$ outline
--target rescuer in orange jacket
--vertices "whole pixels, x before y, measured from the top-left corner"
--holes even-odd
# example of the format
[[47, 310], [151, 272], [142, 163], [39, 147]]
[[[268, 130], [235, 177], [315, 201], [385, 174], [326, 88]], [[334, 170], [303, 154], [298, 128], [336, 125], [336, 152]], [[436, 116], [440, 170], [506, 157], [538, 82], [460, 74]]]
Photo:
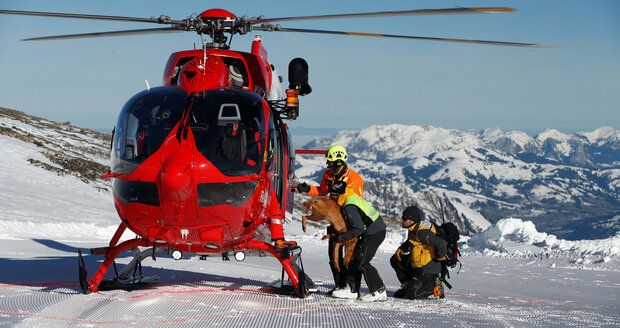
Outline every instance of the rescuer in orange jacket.
[[[346, 182], [347, 189], [351, 188], [354, 193], [363, 198], [363, 188], [364, 182], [358, 173], [348, 167], [346, 163], [348, 156], [345, 147], [338, 145], [333, 145], [328, 150], [326, 154], [326, 163], [328, 167], [325, 171], [319, 186], [311, 186], [304, 182], [297, 185], [297, 190], [301, 193], [305, 193], [317, 196], [323, 196], [329, 194], [329, 188], [333, 182], [341, 180]], [[334, 290], [346, 287], [345, 275], [335, 270], [333, 254], [332, 250], [335, 245], [337, 238], [330, 237], [329, 241], [328, 250], [331, 270], [334, 278], [335, 284]], [[341, 247], [339, 254], [340, 267], [344, 267], [343, 262], [343, 248]], [[328, 226], [327, 231], [328, 235], [333, 236], [335, 232], [331, 226]]]
[[297, 190], [302, 193], [307, 193], [311, 195], [322, 196], [327, 195], [329, 191], [329, 187], [333, 181], [342, 180], [347, 183], [347, 188], [353, 188], [354, 193], [363, 198], [363, 181], [359, 174], [347, 166], [346, 162], [348, 155], [345, 148], [339, 145], [334, 145], [327, 150], [326, 157], [326, 163], [328, 167], [323, 174], [321, 182], [319, 186], [311, 186], [304, 182], [297, 185]]

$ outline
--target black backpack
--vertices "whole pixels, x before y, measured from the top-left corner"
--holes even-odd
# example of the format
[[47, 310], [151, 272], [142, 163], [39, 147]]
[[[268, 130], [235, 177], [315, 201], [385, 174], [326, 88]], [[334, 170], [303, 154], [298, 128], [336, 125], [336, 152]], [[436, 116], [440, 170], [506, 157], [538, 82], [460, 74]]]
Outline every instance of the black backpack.
[[441, 262], [441, 273], [439, 279], [442, 282], [450, 289], [452, 288], [451, 284], [446, 279], [450, 279], [450, 276], [448, 268], [454, 268], [459, 263], [459, 269], [457, 273], [459, 272], [462, 266], [458, 258], [460, 256], [460, 252], [458, 248], [458, 241], [460, 237], [457, 227], [452, 222], [447, 222], [438, 227], [435, 223], [436, 235], [446, 241], [447, 245], [446, 256], [447, 260]]
[[460, 237], [458, 229], [455, 224], [451, 222], [447, 222], [439, 226], [435, 225], [436, 231], [437, 231], [436, 235], [446, 241], [447, 245], [447, 250], [446, 254], [448, 259], [444, 262], [448, 267], [453, 268], [460, 262], [458, 258], [461, 254], [458, 248], [458, 241]]

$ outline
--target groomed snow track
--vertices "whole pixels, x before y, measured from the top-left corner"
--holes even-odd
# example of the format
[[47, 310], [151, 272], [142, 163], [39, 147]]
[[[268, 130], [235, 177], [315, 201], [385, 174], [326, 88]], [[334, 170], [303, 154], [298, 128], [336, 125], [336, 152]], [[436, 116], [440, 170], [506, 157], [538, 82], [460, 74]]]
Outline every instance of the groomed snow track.
[[[547, 268], [518, 261], [494, 258], [465, 257], [465, 269], [451, 280], [456, 288], [447, 292], [447, 299], [443, 301], [433, 299], [414, 301], [390, 299], [386, 302], [371, 304], [331, 299], [324, 294], [332, 286], [328, 283], [305, 300], [281, 294], [278, 289], [268, 286], [280, 276], [277, 260], [269, 258], [250, 258], [241, 263], [226, 262], [213, 258], [203, 262], [195, 259], [176, 261], [165, 258], [144, 264], [145, 274], [160, 276], [159, 284], [133, 291], [115, 290], [86, 295], [80, 293], [77, 281], [77, 259], [69, 252], [75, 250], [59, 244], [24, 241], [0, 241], [0, 247], [12, 243], [20, 253], [19, 259], [0, 258], [0, 326], [47, 327], [81, 326], [130, 327], [134, 326], [221, 327], [459, 327], [619, 327], [620, 319], [617, 302], [620, 279], [617, 271], [596, 271]], [[304, 265], [313, 278], [330, 282], [323, 247], [311, 246], [304, 251]], [[376, 263], [391, 292], [396, 289], [396, 281], [388, 265], [389, 254], [379, 253]], [[43, 257], [27, 255], [34, 250], [41, 251], [47, 249], [41, 245], [47, 246], [48, 253]], [[89, 255], [86, 260], [88, 266], [93, 268], [98, 258]], [[129, 258], [118, 261], [126, 263]]]

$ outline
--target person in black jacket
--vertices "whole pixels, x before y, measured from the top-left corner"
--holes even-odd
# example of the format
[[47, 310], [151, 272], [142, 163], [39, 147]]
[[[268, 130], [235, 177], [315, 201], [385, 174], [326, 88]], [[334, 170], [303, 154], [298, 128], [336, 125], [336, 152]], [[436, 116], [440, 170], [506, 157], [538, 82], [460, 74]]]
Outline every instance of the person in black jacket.
[[402, 218], [402, 227], [407, 228], [409, 232], [407, 241], [400, 246], [390, 260], [392, 266], [396, 273], [397, 277], [402, 285], [400, 289], [394, 293], [394, 297], [408, 298], [410, 299], [425, 298], [433, 294], [437, 280], [441, 271], [441, 261], [446, 260], [446, 242], [442, 239], [435, 235], [437, 231], [434, 224], [425, 218], [424, 212], [416, 206], [409, 206], [403, 211]]
[[[333, 182], [330, 188], [330, 196], [336, 198], [343, 211], [343, 215], [348, 224], [348, 230], [338, 236], [338, 240], [347, 240], [353, 238], [359, 238], [353, 260], [345, 274], [347, 287], [334, 290], [330, 295], [335, 298], [358, 299], [369, 302], [387, 300], [385, 285], [378, 272], [370, 263], [378, 248], [385, 238], [386, 232], [386, 225], [379, 213], [365, 200], [346, 187], [346, 182], [341, 180]], [[359, 297], [360, 284], [362, 275], [369, 289], [369, 293]]]

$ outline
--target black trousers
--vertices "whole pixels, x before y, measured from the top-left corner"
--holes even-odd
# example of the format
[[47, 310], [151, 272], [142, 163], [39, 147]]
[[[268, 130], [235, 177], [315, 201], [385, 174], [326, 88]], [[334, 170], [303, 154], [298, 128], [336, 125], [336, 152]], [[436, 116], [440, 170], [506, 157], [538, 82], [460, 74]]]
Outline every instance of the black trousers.
[[399, 261], [395, 254], [390, 259], [390, 263], [395, 272], [398, 279], [401, 284], [412, 279], [415, 274], [417, 270], [412, 268], [410, 263], [410, 255], [406, 256], [401, 255], [401, 259]]
[[375, 255], [378, 248], [385, 238], [386, 232], [387, 231], [383, 230], [371, 235], [362, 236], [358, 242], [354, 259], [346, 273], [346, 283], [350, 286], [353, 292], [359, 292], [361, 281], [361, 277], [363, 276], [370, 292], [374, 292], [381, 289], [385, 289], [385, 285], [376, 268], [371, 265], [370, 262]]
[[436, 283], [437, 274], [432, 274], [421, 268], [415, 269], [411, 267], [410, 257], [402, 257], [399, 261], [394, 254], [390, 259], [390, 263], [395, 272], [401, 284], [404, 284], [403, 289], [398, 290], [395, 294], [395, 297], [401, 297], [411, 299], [427, 298], [433, 294]]

